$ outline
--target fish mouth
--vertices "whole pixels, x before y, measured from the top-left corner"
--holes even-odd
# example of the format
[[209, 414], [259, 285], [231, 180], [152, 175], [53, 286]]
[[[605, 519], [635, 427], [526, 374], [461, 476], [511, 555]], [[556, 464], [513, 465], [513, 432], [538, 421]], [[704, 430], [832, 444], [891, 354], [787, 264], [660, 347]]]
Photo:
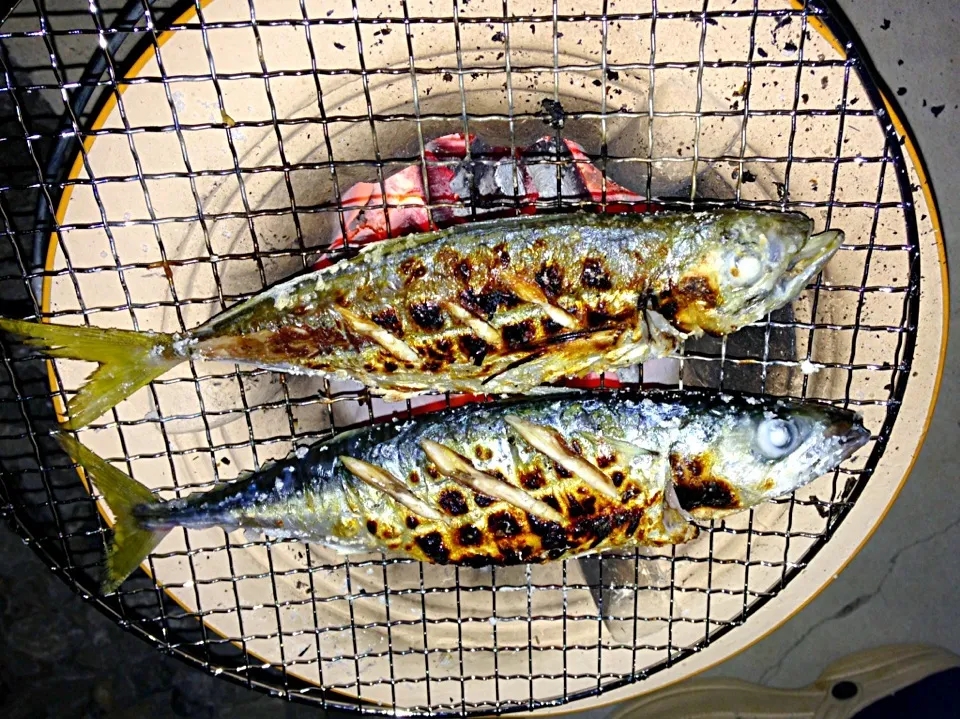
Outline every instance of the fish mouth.
[[870, 431], [863, 425], [861, 416], [853, 413], [845, 413], [846, 416], [836, 417], [823, 435], [827, 438], [834, 438], [838, 447], [836, 463], [849, 459], [854, 453], [868, 442], [871, 436]]
[[780, 280], [777, 292], [782, 297], [792, 297], [799, 293], [823, 268], [833, 256], [844, 240], [844, 233], [838, 229], [833, 229], [809, 236], [803, 246], [793, 257], [790, 264]]
[[862, 447], [869, 441], [871, 434], [863, 425], [858, 422], [841, 434], [839, 442], [840, 446], [841, 462], [849, 459], [856, 451]]

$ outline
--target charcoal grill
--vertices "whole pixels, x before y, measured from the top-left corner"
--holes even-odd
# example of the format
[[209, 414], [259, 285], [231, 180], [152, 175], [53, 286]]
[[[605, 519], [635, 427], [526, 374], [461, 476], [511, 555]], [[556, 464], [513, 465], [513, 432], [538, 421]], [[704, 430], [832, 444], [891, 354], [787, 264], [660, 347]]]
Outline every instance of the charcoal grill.
[[[658, 688], [722, 660], [777, 627], [834, 576], [864, 542], [892, 502], [919, 446], [936, 394], [945, 331], [943, 253], [933, 196], [908, 132], [850, 28], [832, 2], [770, 0], [395, 0], [202, 0], [194, 3], [90, 0], [90, 5], [24, 0], [0, 13], [0, 294], [4, 315], [116, 327], [181, 330], [309, 265], [344, 227], [343, 193], [357, 181], [378, 183], [412, 163], [427, 173], [425, 145], [438, 136], [458, 132], [517, 150], [546, 135], [577, 141], [604, 175], [663, 208], [735, 206], [806, 211], [818, 225], [844, 228], [847, 244], [794, 305], [726, 340], [689, 342], [679, 356], [625, 373], [627, 382], [662, 381], [822, 399], [862, 411], [874, 438], [856, 458], [789, 498], [713, 523], [690, 545], [550, 565], [479, 570], [438, 567], [374, 555], [346, 558], [319, 547], [213, 530], [174, 532], [113, 596], [96, 592], [111, 515], [50, 436], [66, 396], [90, 368], [67, 360], [49, 363], [8, 343], [0, 346], [0, 459], [4, 511], [14, 527], [61, 578], [123, 627], [205, 671], [297, 701], [367, 713], [452, 715], [580, 709]], [[223, 482], [351, 422], [413, 407], [374, 400], [356, 386], [215, 363], [195, 363], [165, 375], [77, 436], [166, 499]], [[537, 200], [540, 210], [605, 205], [563, 193], [564, 165], [576, 161], [559, 152], [536, 160], [557, 173], [557, 193]], [[466, 160], [479, 166], [496, 161], [468, 149]]]

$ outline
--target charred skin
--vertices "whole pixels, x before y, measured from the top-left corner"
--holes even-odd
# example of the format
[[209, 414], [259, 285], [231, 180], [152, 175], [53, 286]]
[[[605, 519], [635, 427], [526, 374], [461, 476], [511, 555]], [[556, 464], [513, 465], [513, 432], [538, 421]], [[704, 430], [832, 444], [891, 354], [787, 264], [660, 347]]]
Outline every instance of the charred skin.
[[691, 457], [685, 457], [676, 453], [671, 453], [669, 459], [674, 487], [680, 505], [693, 516], [715, 510], [734, 512], [745, 508], [734, 486], [724, 477], [716, 476], [712, 470], [712, 455], [708, 453]]
[[[351, 432], [298, 452], [247, 479], [207, 493], [141, 510], [139, 520], [145, 528], [194, 527], [255, 528], [268, 534], [318, 542], [345, 552], [395, 552], [426, 562], [474, 567], [542, 562], [620, 547], [682, 543], [695, 537], [699, 529], [688, 518], [711, 520], [795, 489], [835, 465], [866, 440], [862, 425], [854, 413], [820, 406], [691, 392], [664, 392], [638, 397], [616, 393], [467, 406], [401, 424], [387, 423]], [[772, 420], [796, 422], [803, 439], [783, 459], [773, 460], [757, 455], [755, 433]], [[502, 486], [486, 495], [460, 480], [451, 467], [465, 467], [521, 491], [525, 505], [503, 497]], [[364, 472], [377, 472], [375, 483], [363, 479]], [[387, 481], [387, 493], [373, 485]], [[544, 445], [543, 436], [557, 439]], [[529, 434], [533, 427], [544, 436]]]
[[81, 428], [172, 368], [191, 358], [229, 360], [286, 372], [325, 374], [334, 378], [355, 379], [392, 400], [432, 391], [460, 391], [475, 394], [523, 393], [555, 380], [633, 365], [670, 354], [690, 336], [729, 334], [795, 299], [842, 244], [843, 232], [833, 229], [811, 236], [812, 221], [802, 214], [730, 211], [649, 215], [574, 214], [497, 220], [368, 245], [357, 257], [274, 286], [185, 333], [159, 333], [0, 319], [0, 330], [51, 357], [96, 362], [99, 366], [68, 402], [65, 429]]
[[729, 332], [769, 311], [762, 305], [745, 317], [724, 314], [732, 304], [718, 273], [724, 271], [708, 248], [734, 244], [739, 237], [774, 234], [801, 248], [811, 229], [810, 219], [793, 213], [723, 212], [645, 216], [569, 215], [475, 223], [448, 230], [374, 244], [355, 258], [283, 283], [224, 313], [193, 332], [190, 352], [198, 356], [349, 377], [398, 396], [431, 390], [514, 392], [563, 377], [630, 364], [669, 353], [688, 334]]

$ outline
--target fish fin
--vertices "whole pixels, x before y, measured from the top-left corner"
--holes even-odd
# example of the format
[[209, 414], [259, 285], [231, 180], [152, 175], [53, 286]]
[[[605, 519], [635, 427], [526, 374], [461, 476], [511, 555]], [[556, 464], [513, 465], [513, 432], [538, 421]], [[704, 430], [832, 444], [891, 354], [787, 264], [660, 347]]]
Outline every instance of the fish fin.
[[113, 593], [122, 583], [146, 558], [156, 547], [168, 532], [167, 528], [154, 530], [141, 527], [135, 514], [136, 509], [145, 505], [158, 505], [163, 503], [150, 490], [104, 460], [67, 433], [56, 433], [56, 437], [63, 448], [93, 480], [115, 517], [112, 539], [107, 549], [106, 560], [106, 569], [101, 582], [101, 590], [103, 594]]
[[83, 326], [70, 326], [0, 318], [0, 330], [21, 339], [25, 345], [39, 348], [46, 356], [96, 362], [100, 364], [75, 396], [70, 399], [67, 406], [68, 419], [62, 424], [65, 429], [77, 429], [86, 425], [144, 386], [184, 360], [184, 356], [174, 350], [175, 335]]

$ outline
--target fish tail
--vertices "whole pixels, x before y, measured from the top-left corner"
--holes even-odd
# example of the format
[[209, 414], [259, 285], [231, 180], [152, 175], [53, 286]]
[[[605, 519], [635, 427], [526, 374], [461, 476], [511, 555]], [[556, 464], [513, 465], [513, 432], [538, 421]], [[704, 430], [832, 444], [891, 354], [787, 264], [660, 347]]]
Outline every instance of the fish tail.
[[98, 362], [99, 366], [67, 404], [68, 419], [62, 425], [67, 429], [78, 429], [89, 423], [147, 384], [184, 360], [185, 356], [175, 349], [176, 335], [82, 326], [70, 326], [0, 318], [0, 330], [18, 338], [26, 345], [39, 348], [46, 356]]
[[101, 589], [104, 594], [114, 592], [130, 574], [135, 571], [169, 531], [170, 527], [148, 528], [141, 525], [137, 514], [147, 509], [159, 510], [165, 504], [145, 487], [101, 458], [70, 435], [65, 433], [57, 433], [56, 437], [63, 448], [93, 480], [115, 517], [113, 536], [106, 553], [106, 567], [101, 583]]

